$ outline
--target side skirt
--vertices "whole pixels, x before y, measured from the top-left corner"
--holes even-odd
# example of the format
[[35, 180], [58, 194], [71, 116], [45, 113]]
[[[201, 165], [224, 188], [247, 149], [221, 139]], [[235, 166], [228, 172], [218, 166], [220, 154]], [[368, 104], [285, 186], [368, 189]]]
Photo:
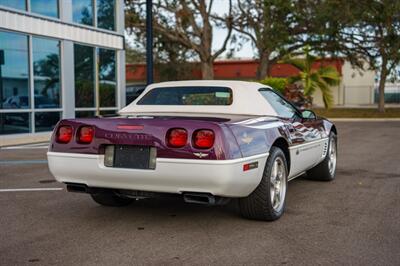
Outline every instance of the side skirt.
[[290, 181], [306, 173], [306, 171], [304, 171], [294, 176], [289, 178], [288, 181]]

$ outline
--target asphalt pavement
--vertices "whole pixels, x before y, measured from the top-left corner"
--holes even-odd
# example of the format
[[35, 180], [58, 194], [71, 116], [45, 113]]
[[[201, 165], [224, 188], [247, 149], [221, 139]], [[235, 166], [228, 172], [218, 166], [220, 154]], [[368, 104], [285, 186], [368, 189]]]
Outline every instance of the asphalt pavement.
[[46, 162], [46, 144], [0, 149], [0, 265], [145, 265], [149, 264], [166, 265], [244, 265], [325, 265], [329, 264], [362, 265], [400, 265], [400, 121], [387, 122], [338, 122], [339, 152], [337, 176], [333, 182], [317, 182], [299, 178], [289, 183], [286, 212], [282, 218], [274, 222], [262, 222], [243, 219], [238, 213], [235, 201], [226, 206], [211, 207], [186, 204], [177, 199], [156, 199], [139, 201], [129, 207], [111, 208], [99, 206], [87, 195], [67, 192], [62, 184], [56, 183], [48, 170]]

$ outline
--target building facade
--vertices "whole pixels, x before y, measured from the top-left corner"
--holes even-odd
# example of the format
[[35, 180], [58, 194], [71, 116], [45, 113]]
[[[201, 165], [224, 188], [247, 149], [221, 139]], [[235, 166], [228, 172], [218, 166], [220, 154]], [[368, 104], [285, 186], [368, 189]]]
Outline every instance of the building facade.
[[112, 114], [125, 105], [125, 72], [124, 33], [124, 0], [0, 0], [0, 135], [31, 134], [50, 131], [61, 118], [90, 117], [99, 114]]

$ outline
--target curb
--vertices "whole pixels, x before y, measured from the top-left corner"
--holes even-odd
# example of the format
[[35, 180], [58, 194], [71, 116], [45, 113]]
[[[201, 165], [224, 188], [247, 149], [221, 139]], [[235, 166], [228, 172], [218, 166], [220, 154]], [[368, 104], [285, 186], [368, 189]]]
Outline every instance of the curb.
[[400, 122], [400, 118], [326, 118], [329, 119], [330, 121], [339, 122]]
[[35, 143], [48, 142], [50, 139], [52, 132], [43, 132], [45, 133], [27, 134], [21, 134], [13, 136], [12, 135], [8, 136], [2, 136], [0, 139], [0, 147], [14, 146], [19, 145], [31, 144]]

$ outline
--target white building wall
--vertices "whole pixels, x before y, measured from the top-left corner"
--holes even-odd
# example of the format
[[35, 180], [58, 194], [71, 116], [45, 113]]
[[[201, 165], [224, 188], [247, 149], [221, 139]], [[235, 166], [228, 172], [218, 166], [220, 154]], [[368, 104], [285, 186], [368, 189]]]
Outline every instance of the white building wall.
[[[376, 77], [375, 71], [369, 70], [362, 70], [354, 69], [349, 62], [345, 61], [345, 62], [342, 68], [342, 77], [341, 84], [337, 87], [332, 87], [332, 92], [334, 99], [334, 105], [345, 106], [367, 105], [374, 104], [374, 93], [375, 75]], [[314, 100], [314, 105], [320, 107], [324, 106], [322, 99], [322, 95], [320, 91], [316, 91], [313, 96]]]
[[8, 30], [31, 34], [49, 37], [92, 45], [114, 49], [123, 49], [124, 45], [124, 38], [119, 34], [108, 32], [91, 27], [80, 25], [67, 24], [50, 18], [43, 18], [36, 15], [26, 14], [9, 10], [0, 10], [0, 28]]

